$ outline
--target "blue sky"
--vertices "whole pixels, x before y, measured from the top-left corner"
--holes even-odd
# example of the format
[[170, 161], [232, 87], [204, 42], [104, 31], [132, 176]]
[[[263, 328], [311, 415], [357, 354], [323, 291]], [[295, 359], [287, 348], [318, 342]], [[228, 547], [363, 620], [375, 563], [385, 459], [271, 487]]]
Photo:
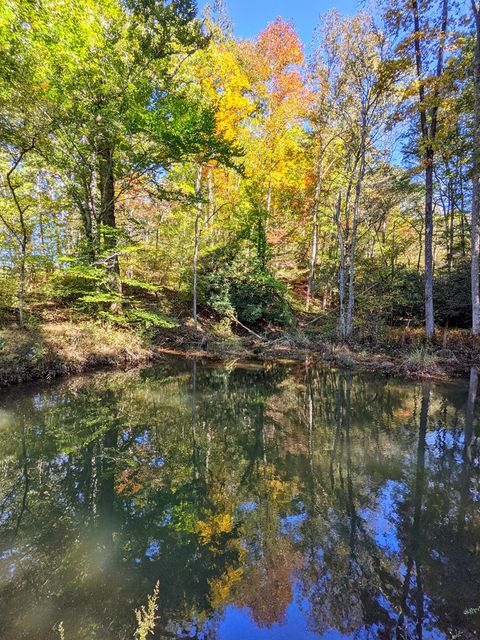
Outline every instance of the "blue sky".
[[[319, 16], [334, 8], [345, 14], [355, 14], [359, 9], [360, 2], [356, 0], [226, 0], [229, 13], [235, 27], [234, 31], [236, 36], [248, 38], [254, 37], [279, 15], [286, 19], [292, 19], [301, 38], [307, 47], [310, 42], [314, 29], [318, 21]], [[203, 8], [208, 0], [198, 0], [199, 9]]]

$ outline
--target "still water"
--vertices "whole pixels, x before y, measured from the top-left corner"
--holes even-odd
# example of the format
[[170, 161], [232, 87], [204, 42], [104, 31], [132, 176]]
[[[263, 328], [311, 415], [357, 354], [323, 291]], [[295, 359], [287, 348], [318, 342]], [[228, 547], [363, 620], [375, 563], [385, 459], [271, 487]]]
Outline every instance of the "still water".
[[0, 640], [47, 640], [60, 638], [59, 623], [63, 623], [65, 640], [121, 640], [134, 637], [135, 610], [160, 583], [158, 622], [155, 637], [231, 640], [358, 639], [472, 639], [480, 635], [480, 630], [480, 526], [480, 436], [478, 411], [474, 405], [476, 378], [449, 384], [417, 384], [303, 364], [260, 367], [214, 367], [186, 361], [174, 361], [141, 371], [99, 374], [48, 385], [16, 388], [0, 394]]

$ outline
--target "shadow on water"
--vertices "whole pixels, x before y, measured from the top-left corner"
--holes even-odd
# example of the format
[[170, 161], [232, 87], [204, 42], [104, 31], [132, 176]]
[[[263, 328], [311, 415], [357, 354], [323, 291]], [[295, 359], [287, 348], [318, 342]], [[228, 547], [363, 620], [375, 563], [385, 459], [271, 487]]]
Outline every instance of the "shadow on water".
[[46, 386], [11, 391], [0, 397], [0, 637], [4, 640], [59, 638], [58, 625], [63, 622], [66, 640], [132, 638], [135, 622], [133, 611], [160, 580], [159, 618], [154, 638], [243, 639], [416, 639], [477, 638], [480, 630], [480, 564], [480, 437], [477, 406], [478, 374], [474, 369], [467, 383], [418, 385], [309, 365], [232, 368], [208, 367], [196, 362], [176, 361], [169, 364], [129, 373], [107, 373]]

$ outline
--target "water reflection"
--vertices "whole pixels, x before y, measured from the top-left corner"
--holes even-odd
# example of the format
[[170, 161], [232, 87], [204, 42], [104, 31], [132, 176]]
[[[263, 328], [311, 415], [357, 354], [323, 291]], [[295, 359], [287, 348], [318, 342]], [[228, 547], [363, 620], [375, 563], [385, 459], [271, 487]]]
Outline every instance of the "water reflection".
[[101, 375], [3, 395], [0, 413], [0, 637], [4, 640], [59, 638], [58, 625], [63, 620], [66, 640], [132, 638], [134, 622], [133, 611], [160, 580], [160, 616], [156, 638], [242, 639], [340, 638], [477, 638], [480, 632], [480, 615], [465, 611], [480, 606], [480, 465], [476, 370], [467, 384], [415, 385], [306, 365], [257, 368], [214, 368], [186, 362], [176, 362], [139, 372]]

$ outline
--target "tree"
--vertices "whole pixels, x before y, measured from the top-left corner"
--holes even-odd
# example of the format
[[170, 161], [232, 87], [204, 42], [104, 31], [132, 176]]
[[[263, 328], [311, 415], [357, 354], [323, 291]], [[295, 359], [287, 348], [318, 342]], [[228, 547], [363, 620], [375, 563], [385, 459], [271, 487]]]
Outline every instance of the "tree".
[[283, 235], [282, 230], [289, 225], [294, 202], [298, 199], [298, 186], [302, 179], [302, 117], [306, 116], [310, 97], [304, 78], [303, 68], [304, 60], [303, 47], [292, 25], [279, 17], [260, 33], [255, 43], [245, 43], [243, 55], [250, 75], [254, 114], [249, 123], [250, 134], [245, 143], [245, 172], [244, 189], [251, 208], [251, 236], [256, 245], [258, 259], [261, 269], [266, 271], [270, 256], [269, 236], [273, 239]]
[[385, 53], [385, 39], [383, 34], [376, 29], [371, 17], [365, 14], [349, 19], [342, 19], [334, 12], [327, 17], [324, 27], [323, 44], [323, 54], [331, 88], [331, 112], [335, 120], [335, 131], [341, 142], [343, 165], [341, 169], [340, 187], [335, 208], [335, 222], [337, 230], [339, 249], [339, 287], [340, 313], [339, 332], [342, 339], [350, 339], [354, 327], [356, 261], [358, 232], [361, 221], [361, 210], [364, 180], [367, 168], [367, 155], [375, 152], [375, 139], [386, 118], [386, 99], [391, 88], [393, 76], [384, 63]]
[[406, 66], [413, 64], [415, 71], [415, 78], [409, 86], [407, 96], [411, 99], [416, 92], [415, 106], [419, 125], [418, 129], [420, 138], [419, 153], [425, 181], [424, 242], [425, 264], [424, 276], [425, 298], [425, 327], [427, 340], [431, 340], [434, 336], [433, 276], [434, 270], [433, 247], [434, 181], [436, 145], [439, 115], [441, 108], [443, 91], [442, 82], [445, 66], [449, 20], [449, 0], [441, 0], [439, 10], [436, 4], [415, 0], [407, 2], [401, 0], [389, 6], [386, 16], [387, 20], [397, 32], [401, 30], [403, 37], [397, 49]]
[[480, 279], [479, 275], [480, 245], [480, 7], [475, 0], [471, 0], [471, 4], [474, 18], [475, 43], [474, 48], [474, 113], [473, 136], [473, 170], [472, 174], [473, 194], [471, 228], [471, 273], [472, 305], [472, 333], [475, 337], [480, 335]]
[[20, 326], [24, 326], [24, 310], [26, 293], [27, 265], [32, 235], [35, 224], [35, 207], [42, 195], [41, 172], [45, 167], [38, 150], [45, 144], [55, 125], [50, 109], [50, 100], [43, 94], [44, 80], [41, 64], [41, 53], [35, 42], [28, 44], [30, 18], [32, 9], [28, 4], [22, 5], [12, 1], [5, 4], [0, 14], [0, 52], [3, 62], [0, 74], [0, 156], [1, 188], [3, 192], [4, 202], [0, 215], [0, 220], [15, 248], [12, 257], [18, 276], [17, 300], [18, 304], [18, 318]]
[[[211, 326], [230, 333], [233, 322], [252, 327], [257, 338], [263, 330], [298, 319], [325, 336], [362, 340], [389, 333], [394, 325], [427, 320], [427, 335], [432, 329], [432, 308], [437, 324], [466, 326], [471, 294], [466, 298], [471, 193], [469, 168], [474, 97], [470, 60], [474, 52], [469, 23], [456, 0], [396, 0], [390, 3], [383, 25], [365, 11], [347, 19], [332, 11], [317, 31], [313, 54], [306, 65], [302, 43], [292, 24], [278, 17], [253, 40], [235, 38], [222, 0], [215, 1], [198, 19], [193, 0], [44, 0], [40, 6], [28, 0], [5, 0], [0, 7], [0, 300], [2, 320], [34, 318], [50, 322], [52, 305], [86, 320], [91, 316], [126, 328], [130, 323], [151, 333], [179, 322], [200, 327], [204, 308]], [[478, 227], [475, 203], [472, 218], [472, 295], [477, 291]], [[397, 138], [404, 144], [403, 157], [398, 153]]]

